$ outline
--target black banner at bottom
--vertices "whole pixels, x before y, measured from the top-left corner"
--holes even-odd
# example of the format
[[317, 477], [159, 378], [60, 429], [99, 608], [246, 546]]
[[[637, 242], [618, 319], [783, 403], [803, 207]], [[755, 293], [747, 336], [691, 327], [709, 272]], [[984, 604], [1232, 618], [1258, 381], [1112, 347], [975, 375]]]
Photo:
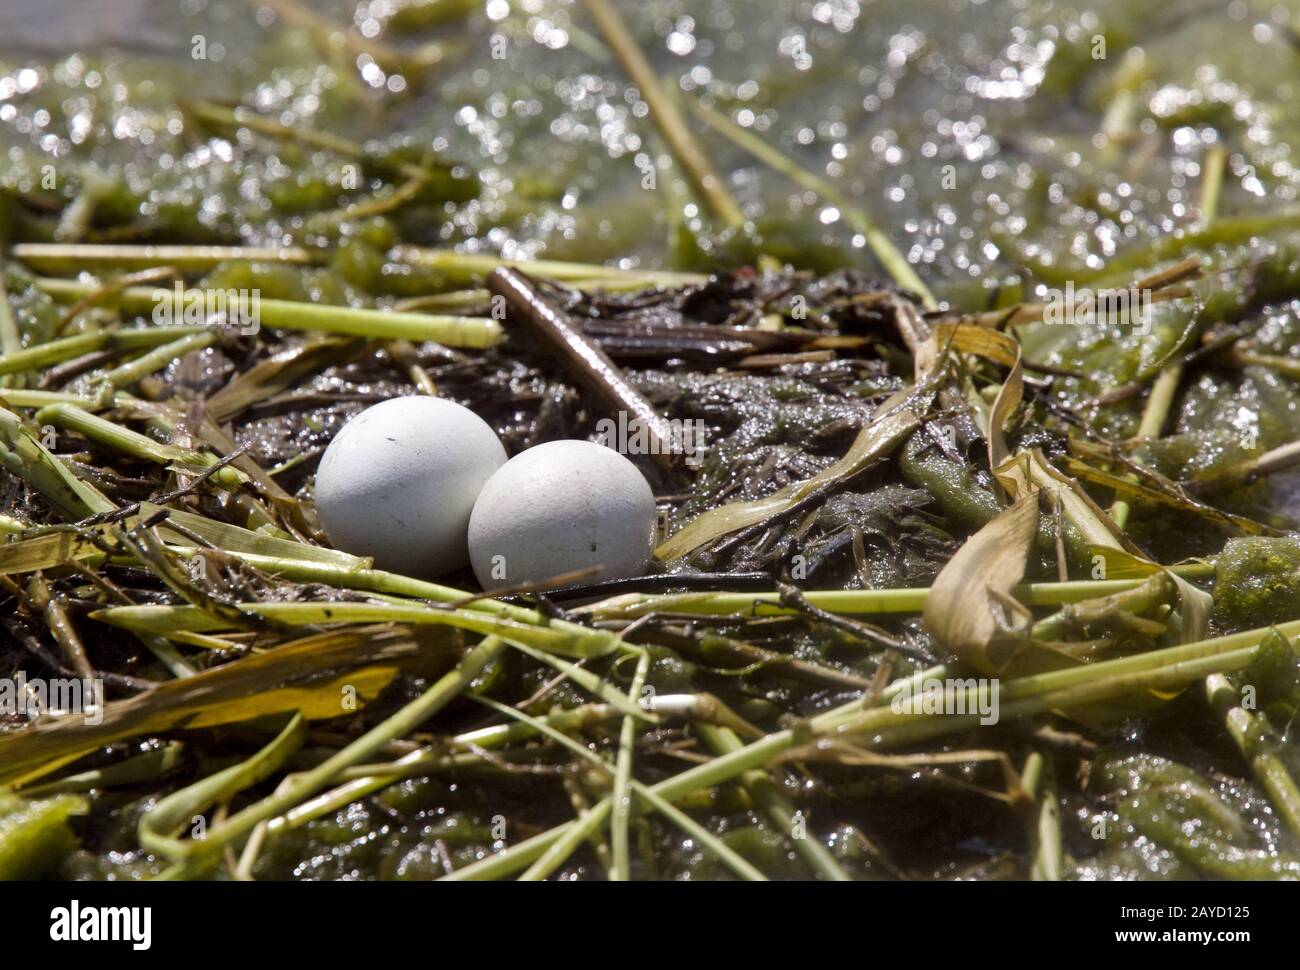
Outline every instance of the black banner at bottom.
[[533, 958], [560, 950], [607, 959], [633, 945], [636, 952], [736, 955], [752, 951], [769, 962], [787, 951], [803, 960], [823, 947], [904, 946], [920, 955], [929, 947], [1019, 950], [1039, 942], [1078, 951], [1197, 947], [1224, 957], [1240, 946], [1289, 944], [1294, 938], [1295, 889], [1274, 883], [917, 883], [819, 884], [642, 883], [613, 886], [594, 883], [516, 887], [500, 884], [223, 883], [0, 883], [6, 950], [17, 960], [29, 955], [84, 956], [88, 947], [117, 959], [291, 955], [296, 958], [376, 958], [414, 946], [417, 951], [482, 948], [483, 959]]

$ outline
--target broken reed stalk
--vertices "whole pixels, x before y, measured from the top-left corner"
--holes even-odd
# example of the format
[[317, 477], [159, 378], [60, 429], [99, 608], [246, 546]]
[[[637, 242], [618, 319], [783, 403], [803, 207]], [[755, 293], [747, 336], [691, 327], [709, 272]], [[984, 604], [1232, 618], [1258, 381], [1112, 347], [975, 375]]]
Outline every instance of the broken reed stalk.
[[[1002, 685], [1000, 720], [1027, 716], [1070, 705], [1095, 702], [1141, 689], [1174, 687], [1214, 672], [1242, 669], [1254, 661], [1261, 643], [1276, 630], [1289, 638], [1300, 636], [1300, 621], [1292, 621], [1274, 628], [1253, 630], [1108, 661], [1019, 678]], [[944, 673], [937, 667], [894, 682], [879, 695], [876, 706], [864, 710], [860, 698], [812, 718], [800, 728], [777, 731], [740, 749], [694, 767], [650, 787], [650, 791], [670, 802], [737, 777], [750, 769], [763, 767], [797, 743], [805, 743], [809, 735], [851, 734], [857, 742], [872, 748], [908, 745], [979, 726], [977, 687], [947, 689], [943, 710], [971, 710], [969, 715], [927, 714], [915, 711], [894, 712], [886, 703], [897, 694]], [[444, 878], [452, 880], [499, 878], [528, 865], [565, 837], [571, 837], [575, 823], [565, 823], [486, 859], [471, 864]]]
[[1229, 361], [1233, 364], [1240, 367], [1253, 366], [1265, 367], [1276, 371], [1285, 376], [1293, 379], [1300, 378], [1300, 360], [1293, 358], [1275, 355], [1261, 354], [1234, 346]]
[[[330, 151], [336, 154], [360, 160], [368, 156], [363, 146], [353, 141], [322, 130], [284, 124], [241, 105], [232, 109], [209, 101], [187, 102], [184, 107], [189, 114], [207, 124], [224, 127], [241, 128], [278, 140], [296, 142]], [[408, 162], [402, 164], [398, 170], [407, 179], [426, 173], [418, 166]]]
[[483, 279], [495, 269], [508, 267], [567, 284], [581, 283], [592, 288], [631, 289], [655, 286], [667, 287], [697, 285], [706, 281], [708, 277], [702, 274], [651, 270], [625, 269], [597, 264], [550, 260], [508, 259], [497, 255], [461, 253], [455, 250], [406, 245], [394, 246], [389, 255], [394, 261], [443, 274], [458, 284]]
[[128, 362], [105, 373], [101, 379], [102, 383], [115, 390], [132, 386], [151, 374], [188, 355], [211, 347], [218, 343], [221, 335], [213, 328], [209, 328], [206, 332], [187, 335], [156, 348]]
[[[665, 612], [718, 616], [762, 616], [791, 615], [798, 612], [781, 604], [781, 591], [737, 593], [702, 593], [624, 594], [582, 607], [580, 611], [596, 619], [635, 619], [648, 613]], [[928, 586], [872, 590], [824, 590], [802, 591], [809, 604], [828, 612], [847, 615], [869, 615], [915, 613], [924, 610], [930, 594]], [[1126, 579], [1028, 583], [1013, 588], [1013, 595], [1026, 606], [1058, 606], [1096, 597], [1112, 595], [1142, 585], [1148, 577]], [[1167, 567], [1176, 574], [1186, 579], [1205, 578], [1213, 575], [1214, 567], [1207, 563], [1192, 563]]]
[[[1300, 463], [1300, 440], [1270, 450], [1257, 457], [1190, 484], [1189, 489], [1195, 493], [1202, 494], [1241, 484], [1249, 483], [1266, 476], [1291, 468]], [[0, 392], [3, 395], [17, 392]]]
[[115, 511], [117, 507], [93, 487], [77, 478], [62, 461], [52, 454], [13, 412], [0, 407], [0, 466], [26, 482], [48, 500], [65, 519], [76, 521], [101, 513]]
[[173, 266], [162, 265], [150, 267], [133, 272], [123, 273], [106, 281], [93, 293], [73, 303], [65, 309], [54, 334], [55, 338], [62, 335], [73, 322], [85, 311], [97, 306], [116, 292], [133, 285], [141, 285], [173, 280], [178, 273]]
[[[10, 374], [41, 369], [85, 354], [107, 350], [136, 350], [152, 348], [175, 340], [180, 337], [207, 332], [210, 328], [202, 326], [179, 326], [167, 328], [153, 327], [106, 330], [81, 334], [37, 344], [0, 357], [0, 374]], [[34, 391], [22, 391], [26, 395], [54, 394], [59, 392]], [[17, 393], [5, 390], [6, 394]]]
[[90, 265], [128, 269], [141, 269], [167, 265], [180, 270], [204, 269], [223, 262], [273, 262], [297, 265], [316, 265], [325, 263], [329, 256], [328, 250], [297, 247], [261, 247], [198, 245], [152, 245], [65, 243], [17, 243], [9, 251], [15, 259], [48, 272], [80, 272]]
[[[1142, 414], [1136, 436], [1140, 439], [1157, 439], [1160, 435], [1182, 379], [1183, 367], [1181, 361], [1174, 361], [1156, 377]], [[1130, 502], [1120, 497], [1111, 505], [1110, 516], [1120, 530], [1125, 527], [1130, 510]], [[1128, 481], [1136, 481], [1136, 476], [1127, 475]]]
[[[321, 561], [228, 550], [229, 554], [268, 574], [293, 580], [444, 603], [469, 600], [465, 609], [482, 609], [522, 623], [545, 624], [593, 634], [591, 627], [544, 618], [539, 612], [499, 601], [478, 599], [466, 591], [389, 572]], [[624, 594], [583, 608], [581, 612], [595, 619], [633, 619], [651, 612], [673, 612], [706, 615], [793, 615], [796, 611], [781, 605], [780, 591], [752, 593]], [[830, 612], [857, 615], [922, 612], [930, 592], [926, 587], [874, 590], [842, 590], [804, 591], [808, 602]], [[1058, 606], [1132, 589], [1148, 580], [1144, 578], [1023, 584], [1014, 588], [1012, 594], [1026, 606]], [[1191, 563], [1166, 568], [1185, 579], [1212, 577], [1213, 564]], [[170, 546], [172, 551], [183, 557], [202, 554], [198, 547]]]
[[1054, 787], [1044, 775], [1045, 759], [1036, 750], [1028, 756], [1020, 780], [1024, 793], [1033, 799], [1029, 814], [1029, 837], [1032, 853], [1029, 878], [1034, 881], [1060, 881], [1063, 856], [1060, 827], [1060, 810]]
[[[576, 680], [588, 679], [588, 672], [558, 659], [553, 653], [585, 659], [607, 655], [613, 648], [639, 655], [642, 649], [624, 643], [611, 635], [579, 626], [582, 633], [538, 623], [517, 622], [483, 610], [442, 608], [428, 604], [409, 604], [374, 602], [301, 602], [250, 601], [231, 604], [116, 606], [93, 611], [90, 618], [137, 632], [168, 636], [178, 631], [203, 633], [251, 628], [261, 619], [290, 628], [330, 624], [404, 623], [411, 625], [451, 626], [483, 635], [497, 635], [537, 659], [554, 664]], [[600, 695], [638, 717], [652, 719], [634, 705], [628, 706], [620, 691]], [[599, 692], [598, 681], [591, 681], [590, 689]]]
[[[637, 726], [637, 719], [625, 715], [620, 731], [615, 773], [613, 777], [611, 831], [610, 835], [611, 865], [609, 876], [611, 881], [627, 881], [630, 877], [629, 824], [632, 806], [630, 791], [632, 780], [632, 766]], [[633, 704], [640, 703], [642, 691], [649, 668], [650, 656], [647, 651], [638, 659], [633, 678], [628, 691], [628, 701]]]
[[[745, 859], [679, 809], [660, 797], [650, 788], [629, 778], [628, 783], [630, 790], [715, 856], [740, 878], [753, 881], [766, 881], [766, 877]], [[568, 834], [558, 840], [520, 877], [520, 881], [534, 881], [543, 879], [565, 862], [581, 842], [588, 840], [611, 812], [615, 800], [613, 795], [604, 798], [594, 807], [581, 814]], [[482, 703], [515, 720], [535, 726], [537, 730], [615, 779], [617, 792], [618, 768], [601, 756], [550, 726], [516, 709], [485, 698], [476, 698]]]
[[[1064, 308], [1067, 312], [1079, 315], [1087, 313], [1104, 314], [1106, 306], [1127, 305], [1119, 300], [1132, 290], [1142, 294], [1154, 305], [1190, 297], [1193, 291], [1180, 284], [1199, 278], [1203, 273], [1202, 261], [1195, 256], [1185, 258], [1165, 269], [1135, 280], [1126, 287], [1098, 291], [1093, 297], [1081, 297], [1073, 307]], [[1050, 303], [1023, 303], [1002, 309], [975, 313], [945, 312], [933, 318], [934, 322], [956, 322], [994, 329], [1013, 328], [1039, 322], [1045, 318]]]
[[1114, 81], [1109, 86], [1109, 104], [1102, 119], [1099, 132], [1106, 140], [1101, 150], [1103, 159], [1112, 167], [1119, 162], [1121, 143], [1131, 136], [1140, 85], [1148, 77], [1145, 52], [1140, 48], [1134, 47], [1127, 50], [1118, 67]]
[[[458, 734], [441, 743], [421, 747], [391, 762], [355, 765], [339, 772], [336, 780], [342, 782], [338, 787], [324, 792], [269, 820], [267, 824], [271, 834], [295, 828], [408, 777], [416, 777], [442, 769], [454, 770], [465, 765], [482, 763], [483, 759], [473, 751], [495, 749], [534, 737], [539, 733], [534, 725], [516, 720]], [[610, 723], [619, 712], [606, 704], [588, 704], [533, 719], [567, 734]]]
[[[706, 277], [689, 274], [659, 273], [655, 271], [644, 271], [641, 276], [636, 274], [641, 271], [618, 270], [621, 276], [611, 275], [590, 277], [576, 276], [563, 280], [566, 287], [585, 293], [601, 292], [608, 293], [634, 292], [653, 287], [693, 286], [703, 282]], [[465, 312], [481, 308], [489, 304], [492, 294], [485, 288], [466, 288], [407, 298], [395, 301], [392, 308], [397, 311]], [[506, 265], [532, 273], [538, 273], [538, 262], [510, 262], [495, 260], [500, 265]], [[580, 269], [600, 270], [605, 268], [594, 266], [583, 267], [577, 264], [569, 264]]]
[[672, 101], [662, 89], [658, 78], [620, 15], [607, 0], [586, 0], [586, 5], [604, 38], [648, 106], [652, 117], [675, 157], [682, 166], [700, 198], [716, 218], [730, 229], [744, 225], [745, 217], [723, 181], [699, 147]]
[[[223, 848], [251, 832], [259, 823], [283, 814], [323, 788], [343, 769], [360, 763], [396, 739], [409, 734], [462, 693], [487, 665], [497, 658], [506, 646], [497, 638], [488, 636], [466, 654], [453, 670], [443, 676], [418, 697], [317, 766], [296, 776], [291, 783], [282, 785], [274, 794], [252, 804], [209, 830], [202, 841], [190, 840], [169, 845], [174, 866], [163, 875], [172, 878], [184, 878], [203, 868], [219, 856]], [[146, 815], [141, 821], [142, 830], [145, 824]]]
[[1265, 452], [1240, 470], [1243, 480], [1249, 481], [1294, 467], [1300, 460], [1300, 441], [1293, 441], [1288, 445], [1282, 445]]
[[[287, 759], [298, 751], [306, 739], [306, 722], [301, 713], [294, 713], [273, 740], [245, 760], [218, 771], [161, 798], [139, 820], [136, 837], [142, 849], [171, 861], [191, 856], [193, 845], [206, 846], [206, 839], [187, 841], [178, 834], [190, 820], [215, 805], [226, 805], [239, 793], [265, 779], [283, 766]], [[159, 874], [161, 879], [175, 878], [182, 873], [192, 874], [186, 867], [174, 867]]]
[[155, 749], [103, 767], [64, 776], [54, 781], [22, 787], [21, 794], [27, 799], [37, 799], [56, 794], [81, 792], [119, 786], [151, 782], [184, 763], [185, 743], [174, 741]]
[[[214, 455], [160, 442], [70, 404], [60, 403], [46, 406], [37, 412], [33, 419], [40, 426], [48, 425], [76, 432], [91, 440], [137, 458], [163, 465], [175, 464], [193, 473], [200, 473], [220, 464], [221, 459]], [[233, 489], [248, 481], [248, 476], [227, 464], [218, 468], [211, 476], [216, 482], [227, 488]]]
[[[816, 872], [829, 881], [852, 881], [850, 877], [820, 839], [800, 834], [797, 830], [799, 823], [806, 823], [802, 816], [784, 796], [770, 774], [762, 769], [753, 769], [741, 774], [739, 780], [757, 806], [768, 818], [779, 832], [789, 833], [789, 839], [794, 848]], [[716, 757], [731, 754], [742, 749], [745, 745], [731, 729], [699, 723], [694, 729]]]
[[[561, 778], [561, 783], [575, 812], [580, 815], [590, 810], [591, 801], [587, 794], [587, 788], [575, 777]], [[608, 880], [612, 867], [612, 859], [608, 840], [604, 832], [598, 830], [589, 838], [588, 843], [595, 854], [600, 867]]]
[[628, 381], [619, 367], [561, 311], [555, 308], [541, 296], [532, 281], [517, 270], [502, 268], [493, 271], [488, 278], [488, 287], [495, 294], [503, 298], [512, 314], [538, 337], [543, 345], [557, 356], [571, 376], [597, 398], [604, 409], [613, 414], [626, 413], [629, 425], [635, 422], [649, 438], [649, 452], [662, 467], [671, 471], [675, 449], [671, 426], [662, 418], [652, 404]]
[[[6, 357], [21, 352], [23, 348], [22, 339], [10, 305], [4, 265], [0, 263], [0, 352]], [[6, 373], [0, 380], [0, 388], [12, 382]]]
[[1225, 145], [1217, 144], [1207, 150], [1202, 163], [1202, 190], [1199, 207], [1201, 227], [1208, 228], [1217, 216], [1228, 156], [1228, 151]]
[[[500, 323], [490, 318], [434, 315], [329, 305], [274, 299], [249, 300], [241, 295], [240, 308], [249, 312], [256, 310], [256, 323], [271, 329], [315, 331], [376, 339], [403, 339], [417, 342], [432, 341], [451, 347], [483, 349], [495, 345], [501, 338]], [[159, 306], [172, 306], [175, 302], [175, 290], [161, 288], [129, 287], [110, 296], [107, 302], [129, 313], [150, 316]], [[97, 284], [51, 278], [38, 278], [36, 285], [55, 300], [66, 302], [83, 298], [97, 289]], [[181, 296], [202, 301], [211, 293], [225, 297], [227, 291], [184, 288]], [[184, 333], [181, 327], [158, 327], [163, 332]], [[6, 366], [6, 358], [0, 358], [0, 369]], [[24, 352], [38, 351], [39, 347]]]
[[414, 200], [429, 182], [430, 176], [426, 174], [406, 180], [397, 186], [385, 186], [370, 195], [352, 201], [331, 211], [318, 213], [313, 216], [312, 227], [318, 231], [328, 226], [337, 226], [349, 221], [361, 220], [391, 212]]
[[666, 646], [682, 654], [700, 659], [713, 666], [761, 668], [784, 674], [792, 679], [817, 686], [837, 689], [866, 690], [873, 684], [870, 679], [832, 667], [826, 666], [779, 651], [759, 647], [742, 640], [706, 633], [694, 635], [686, 628], [660, 624], [652, 628], [644, 628], [637, 631], [637, 641]]
[[[357, 589], [444, 604], [460, 601], [467, 603], [460, 612], [480, 612], [516, 623], [565, 632], [574, 637], [588, 642], [596, 652], [605, 653], [620, 650], [640, 655], [640, 648], [629, 648], [617, 634], [546, 616], [534, 610], [497, 600], [481, 598], [463, 590], [380, 570], [364, 569], [357, 565], [339, 565], [331, 562], [270, 556], [227, 550], [228, 554], [270, 574], [290, 578], [314, 577], [306, 580], [344, 588]], [[183, 557], [202, 555], [204, 550], [198, 547], [170, 546], [170, 550]]]
[[919, 296], [927, 309], [936, 309], [940, 304], [905, 257], [864, 209], [852, 201], [830, 182], [808, 171], [750, 132], [740, 127], [724, 116], [693, 99], [687, 102], [700, 118], [735, 144], [765, 164], [835, 205], [849, 226], [864, 237], [868, 247], [897, 285]]

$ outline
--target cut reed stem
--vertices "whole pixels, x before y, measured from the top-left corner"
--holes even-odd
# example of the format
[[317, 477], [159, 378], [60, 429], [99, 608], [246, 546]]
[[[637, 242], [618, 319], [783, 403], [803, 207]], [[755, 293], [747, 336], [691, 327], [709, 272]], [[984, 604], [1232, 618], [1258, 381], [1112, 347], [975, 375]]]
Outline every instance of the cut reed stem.
[[[434, 315], [261, 298], [248, 303], [247, 310], [256, 312], [256, 323], [271, 329], [316, 331], [375, 339], [402, 339], [414, 341], [434, 341], [451, 347], [482, 348], [494, 346], [501, 338], [501, 325], [492, 318]], [[108, 302], [128, 313], [150, 315], [159, 307], [175, 303], [175, 290], [143, 287], [129, 287], [110, 296]], [[97, 289], [97, 284], [41, 277], [36, 284], [53, 299], [65, 302], [80, 299]], [[226, 295], [222, 292], [188, 288], [182, 294], [195, 294], [205, 302], [210, 294]], [[163, 333], [171, 332], [171, 338], [182, 328], [159, 327]], [[0, 358], [0, 368], [5, 366], [6, 358]]]
[[139, 269], [155, 267], [172, 267], [179, 270], [205, 269], [223, 262], [272, 262], [299, 265], [322, 264], [328, 260], [329, 251], [294, 247], [260, 247], [193, 245], [151, 245], [68, 243], [17, 243], [10, 250], [12, 257], [46, 272], [82, 272], [88, 266]]

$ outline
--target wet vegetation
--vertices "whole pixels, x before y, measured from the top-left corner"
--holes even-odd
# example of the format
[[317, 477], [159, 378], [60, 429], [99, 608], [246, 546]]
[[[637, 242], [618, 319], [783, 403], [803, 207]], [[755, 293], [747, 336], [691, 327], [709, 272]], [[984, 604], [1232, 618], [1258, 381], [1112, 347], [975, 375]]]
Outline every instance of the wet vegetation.
[[[103, 36], [85, 37], [56, 2], [40, 24], [5, 24], [22, 49], [0, 48], [0, 284], [0, 878], [433, 879], [1271, 879], [1300, 877], [1300, 659], [1300, 173], [1294, 165], [1298, 11], [1279, 4], [935, 5], [777, 2], [760, 24], [723, 0], [632, 7], [607, 1], [141, 3]], [[329, 546], [311, 505], [315, 463], [340, 426], [371, 403], [412, 393], [464, 403], [492, 425], [511, 454], [552, 439], [593, 438], [621, 413], [699, 429], [699, 452], [632, 455], [654, 487], [662, 519], [650, 574], [605, 585], [573, 577], [484, 591], [472, 575], [397, 576]], [[80, 712], [23, 691], [56, 681], [95, 684]], [[554, 333], [603, 357], [557, 352]]]

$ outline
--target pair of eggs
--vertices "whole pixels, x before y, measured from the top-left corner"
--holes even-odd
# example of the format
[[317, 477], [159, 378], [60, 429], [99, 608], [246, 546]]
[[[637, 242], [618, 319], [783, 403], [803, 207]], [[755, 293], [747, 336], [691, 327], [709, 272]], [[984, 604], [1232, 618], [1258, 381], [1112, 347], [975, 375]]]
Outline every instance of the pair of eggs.
[[399, 397], [371, 406], [347, 423], [326, 448], [317, 472], [315, 498], [319, 519], [332, 544], [346, 552], [374, 558], [376, 567], [418, 577], [434, 577], [470, 565], [484, 589], [541, 581], [575, 570], [600, 567], [594, 579], [617, 579], [640, 575], [649, 559], [656, 514], [653, 494], [645, 478], [627, 458], [602, 445], [580, 440], [551, 441], [526, 450], [511, 459], [490, 426], [470, 410], [450, 401], [428, 397]]

